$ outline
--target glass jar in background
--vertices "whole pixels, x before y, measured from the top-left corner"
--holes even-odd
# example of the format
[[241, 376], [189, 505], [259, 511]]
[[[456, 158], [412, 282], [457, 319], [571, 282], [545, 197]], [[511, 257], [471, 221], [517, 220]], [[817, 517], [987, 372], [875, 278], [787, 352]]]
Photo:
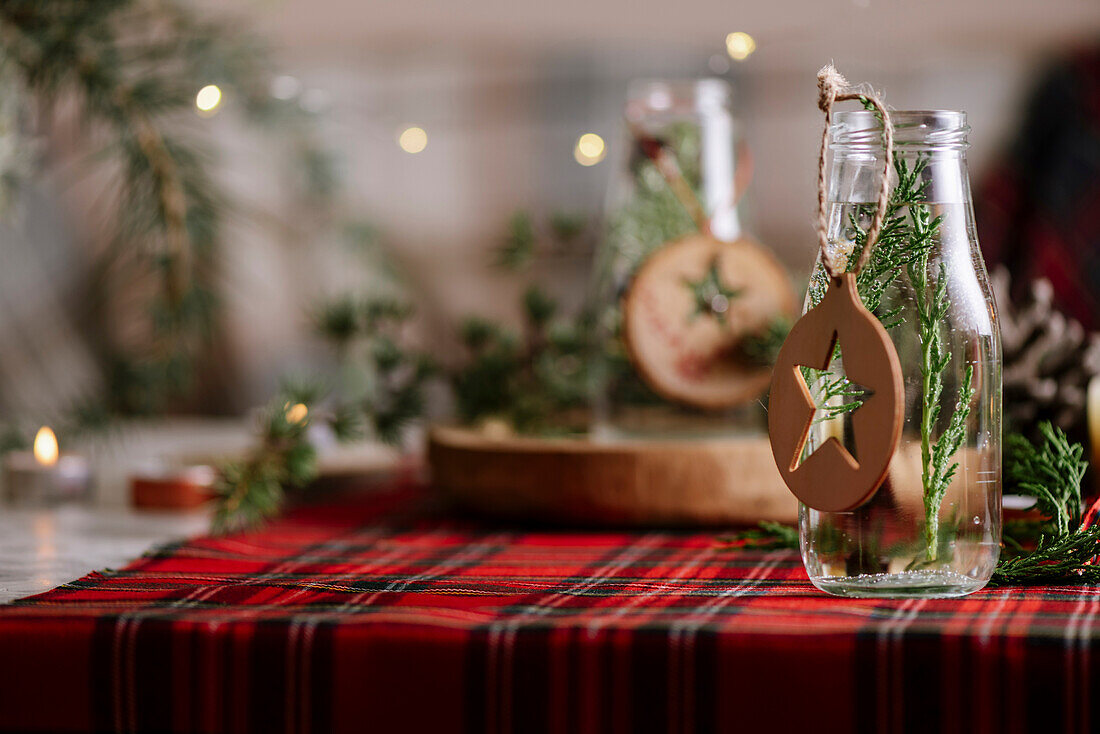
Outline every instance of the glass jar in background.
[[[858, 277], [860, 297], [886, 328], [897, 350], [904, 378], [905, 412], [901, 441], [883, 484], [867, 503], [850, 512], [824, 512], [800, 507], [801, 552], [811, 581], [822, 590], [842, 596], [956, 596], [979, 590], [990, 578], [998, 559], [1001, 536], [1001, 345], [996, 309], [975, 232], [966, 159], [968, 129], [965, 113], [950, 111], [900, 111], [891, 114], [895, 128], [894, 183], [883, 231], [867, 265]], [[855, 264], [871, 219], [883, 165], [882, 126], [874, 112], [835, 112], [829, 133], [831, 158], [828, 170], [828, 239], [834, 255]], [[817, 407], [803, 457], [834, 436], [858, 459], [858, 446], [852, 441], [851, 417], [862, 396], [861, 388], [843, 377], [843, 346], [826, 371], [802, 369]], [[805, 302], [806, 311], [820, 300], [829, 281], [819, 257]]]
[[641, 81], [631, 84], [625, 109], [626, 149], [610, 186], [607, 209], [607, 232], [596, 257], [591, 311], [596, 325], [592, 436], [602, 440], [711, 437], [750, 432], [763, 436], [767, 417], [760, 399], [767, 388], [772, 360], [796, 310], [796, 299], [785, 271], [768, 250], [743, 236], [737, 205], [750, 169], [738, 155], [737, 127], [731, 109], [731, 87], [719, 78], [687, 81]]

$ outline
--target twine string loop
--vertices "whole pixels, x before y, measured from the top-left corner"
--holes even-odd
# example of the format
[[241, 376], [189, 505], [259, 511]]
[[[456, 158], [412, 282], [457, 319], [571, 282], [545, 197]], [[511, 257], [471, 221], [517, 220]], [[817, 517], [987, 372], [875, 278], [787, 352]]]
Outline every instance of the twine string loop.
[[825, 117], [818, 164], [818, 213], [817, 230], [822, 262], [828, 275], [835, 279], [846, 271], [847, 258], [840, 264], [830, 251], [828, 237], [827, 190], [825, 167], [829, 132], [831, 125], [833, 106], [838, 102], [852, 100], [866, 101], [876, 109], [883, 123], [883, 168], [875, 212], [862, 251], [851, 272], [857, 275], [867, 263], [880, 233], [888, 204], [890, 189], [890, 168], [893, 160], [894, 130], [887, 110], [879, 97], [873, 92], [862, 93], [852, 90], [851, 84], [829, 63], [818, 72], [819, 106]]

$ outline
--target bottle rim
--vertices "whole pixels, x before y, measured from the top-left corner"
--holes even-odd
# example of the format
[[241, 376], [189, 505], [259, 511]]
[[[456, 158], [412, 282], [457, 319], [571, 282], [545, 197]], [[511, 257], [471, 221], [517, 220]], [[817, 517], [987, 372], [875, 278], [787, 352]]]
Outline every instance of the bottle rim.
[[[969, 147], [968, 136], [970, 129], [965, 112], [952, 110], [890, 110], [890, 118], [894, 127], [894, 147], [906, 150], [964, 150]], [[833, 113], [829, 135], [830, 146], [841, 151], [869, 151], [882, 148], [882, 124], [875, 112], [864, 110], [846, 110]]]

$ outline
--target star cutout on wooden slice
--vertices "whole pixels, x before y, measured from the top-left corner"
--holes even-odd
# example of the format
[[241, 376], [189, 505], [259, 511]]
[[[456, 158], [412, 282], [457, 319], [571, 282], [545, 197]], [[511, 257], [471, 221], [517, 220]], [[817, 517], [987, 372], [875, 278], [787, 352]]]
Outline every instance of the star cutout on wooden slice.
[[743, 289], [731, 288], [723, 283], [719, 269], [719, 256], [715, 255], [711, 260], [708, 270], [700, 280], [696, 282], [684, 277], [684, 285], [691, 291], [695, 308], [688, 318], [692, 321], [702, 314], [712, 316], [720, 323], [725, 323], [731, 301], [742, 293]]

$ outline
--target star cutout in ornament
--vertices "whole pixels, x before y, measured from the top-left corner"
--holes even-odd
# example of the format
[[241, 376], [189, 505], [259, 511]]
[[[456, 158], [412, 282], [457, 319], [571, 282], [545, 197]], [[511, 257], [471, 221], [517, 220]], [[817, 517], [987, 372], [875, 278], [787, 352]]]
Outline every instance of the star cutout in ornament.
[[[824, 370], [808, 365], [797, 365], [797, 378], [806, 388], [806, 394], [810, 397], [807, 403], [809, 417], [805, 430], [806, 437], [798, 449], [796, 466], [800, 465], [824, 445], [828, 438], [836, 438], [839, 449], [850, 459], [853, 466], [858, 467], [858, 450], [853, 431], [846, 429], [845, 416], [855, 412], [875, 393], [872, 389], [848, 379], [846, 375], [829, 370], [828, 363]], [[834, 421], [832, 428], [815, 449], [807, 454], [806, 445], [810, 429], [815, 425]], [[835, 347], [831, 351], [830, 364], [840, 355], [840, 349]]]
[[[796, 323], [776, 358], [769, 400], [768, 420], [770, 440], [777, 468], [791, 492], [808, 507], [823, 512], [848, 512], [867, 502], [885, 481], [901, 437], [905, 414], [905, 396], [903, 375], [896, 349], [881, 322], [862, 305], [852, 273], [833, 278], [821, 302]], [[803, 461], [801, 456], [815, 417], [816, 403], [802, 374], [805, 365], [824, 371], [833, 363], [835, 372], [841, 371], [834, 361], [839, 343], [843, 348], [845, 380], [835, 384], [842, 392], [854, 392], [853, 380], [875, 391], [870, 397], [864, 390], [856, 408], [843, 409], [844, 435], [852, 435], [859, 451], [858, 462], [852, 453], [856, 446], [843, 447], [838, 436], [829, 436]], [[822, 425], [814, 433], [824, 436], [827, 423]], [[845, 403], [838, 397], [837, 406]]]
[[718, 269], [719, 265], [719, 256], [715, 255], [712, 259], [705, 275], [697, 282], [684, 277], [684, 284], [691, 292], [693, 300], [694, 309], [689, 317], [689, 321], [693, 321], [701, 315], [713, 316], [720, 324], [725, 324], [731, 301], [742, 293], [743, 289], [731, 288], [723, 283]]

